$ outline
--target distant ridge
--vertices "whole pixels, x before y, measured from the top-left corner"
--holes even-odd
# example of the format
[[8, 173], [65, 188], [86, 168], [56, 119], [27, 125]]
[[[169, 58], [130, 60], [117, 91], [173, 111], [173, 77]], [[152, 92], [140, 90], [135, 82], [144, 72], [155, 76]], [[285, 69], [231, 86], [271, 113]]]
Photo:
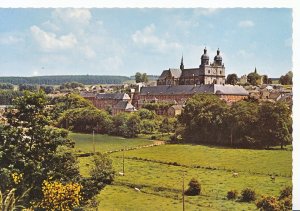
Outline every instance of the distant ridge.
[[15, 85], [22, 84], [30, 84], [49, 85], [59, 85], [68, 82], [78, 82], [86, 85], [91, 84], [121, 84], [125, 81], [130, 79], [130, 77], [123, 76], [103, 75], [54, 75], [52, 76], [41, 76], [23, 77], [11, 76], [5, 77], [7, 76], [1, 76], [0, 79], [0, 83], [10, 83]]

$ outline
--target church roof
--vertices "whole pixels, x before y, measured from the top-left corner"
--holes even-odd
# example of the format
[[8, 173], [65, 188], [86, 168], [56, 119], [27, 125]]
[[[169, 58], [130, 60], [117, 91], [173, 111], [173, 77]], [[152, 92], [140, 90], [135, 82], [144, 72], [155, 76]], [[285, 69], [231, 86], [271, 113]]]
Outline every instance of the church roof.
[[206, 93], [213, 94], [234, 95], [248, 95], [248, 92], [241, 86], [225, 85], [211, 84], [207, 84], [205, 85], [188, 85], [166, 86], [144, 87], [143, 87], [140, 92], [141, 95], [170, 95], [175, 94], [173, 95], [185, 94]]
[[165, 70], [163, 71], [159, 78], [159, 80], [162, 80], [170, 76], [175, 78], [179, 78], [180, 77], [182, 72], [181, 73], [181, 69], [171, 68], [167, 70]]
[[97, 99], [107, 99], [122, 100], [129, 100], [130, 98], [128, 94], [124, 93], [98, 93], [96, 96]]
[[192, 77], [194, 73], [194, 76], [198, 76], [200, 72], [200, 69], [198, 68], [192, 68], [188, 69], [184, 69], [182, 72], [182, 77]]

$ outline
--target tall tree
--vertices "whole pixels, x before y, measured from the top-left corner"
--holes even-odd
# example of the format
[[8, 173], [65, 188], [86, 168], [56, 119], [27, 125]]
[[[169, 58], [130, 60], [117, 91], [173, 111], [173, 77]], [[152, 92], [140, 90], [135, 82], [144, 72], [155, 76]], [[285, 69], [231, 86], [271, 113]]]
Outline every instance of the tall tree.
[[259, 73], [258, 75], [257, 72], [251, 72], [253, 73], [249, 73], [247, 76], [247, 82], [254, 86], [257, 85], [257, 81], [260, 77]]
[[142, 82], [142, 74], [139, 72], [138, 71], [135, 75], [135, 79], [136, 83], [138, 83]]
[[234, 73], [232, 74], [228, 74], [227, 77], [226, 81], [228, 84], [235, 85], [237, 83], [238, 79], [237, 75]]
[[293, 75], [292, 71], [290, 71], [286, 74], [281, 76], [279, 80], [279, 84], [280, 83], [283, 85], [289, 85], [293, 84], [292, 78], [293, 80]]
[[[75, 181], [80, 179], [80, 175], [76, 165], [75, 158], [67, 149], [73, 147], [73, 142], [67, 138], [67, 131], [56, 129], [49, 126], [49, 114], [46, 107], [47, 101], [45, 94], [43, 92], [33, 93], [25, 92], [24, 96], [18, 98], [14, 101], [16, 110], [12, 110], [6, 114], [9, 123], [0, 129], [0, 187], [2, 191], [16, 188], [16, 196], [18, 200], [22, 200], [25, 206], [29, 206], [29, 202], [33, 202], [42, 198], [42, 182], [49, 178], [62, 181]], [[12, 172], [23, 176], [17, 185], [11, 178]]]
[[271, 146], [275, 146], [280, 144], [282, 149], [284, 145], [291, 143], [292, 138], [291, 135], [291, 124], [292, 126], [291, 112], [290, 108], [285, 104], [281, 102], [271, 103], [273, 102], [264, 102], [259, 109], [259, 118], [258, 122], [260, 126], [259, 137], [264, 145], [268, 148]]
[[142, 82], [147, 83], [148, 81], [148, 77], [146, 73], [143, 73], [141, 79], [142, 77]]

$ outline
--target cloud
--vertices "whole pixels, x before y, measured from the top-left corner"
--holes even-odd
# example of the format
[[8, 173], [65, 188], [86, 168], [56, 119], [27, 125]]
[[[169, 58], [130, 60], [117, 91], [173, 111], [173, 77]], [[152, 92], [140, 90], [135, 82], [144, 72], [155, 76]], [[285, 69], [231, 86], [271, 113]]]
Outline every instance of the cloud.
[[77, 44], [77, 40], [75, 36], [72, 33], [67, 35], [63, 35], [59, 37], [54, 33], [44, 31], [37, 26], [33, 25], [30, 29], [34, 39], [38, 44], [41, 49], [45, 51], [50, 51], [63, 50], [72, 48]]
[[253, 21], [249, 20], [243, 20], [245, 21], [240, 21], [238, 24], [239, 27], [246, 28], [253, 27], [255, 25]]
[[82, 25], [86, 25], [89, 24], [92, 17], [91, 12], [87, 9], [74, 9], [68, 8], [70, 9], [55, 9], [52, 14], [54, 18], [58, 19], [66, 23], [73, 23]]
[[132, 39], [135, 44], [140, 47], [146, 47], [150, 48], [150, 50], [158, 51], [159, 52], [165, 52], [169, 50], [172, 50], [181, 48], [181, 46], [179, 43], [175, 42], [168, 42], [165, 40], [155, 35], [156, 28], [154, 24], [152, 24], [148, 26], [141, 30], [137, 30], [133, 35], [132, 33]]
[[16, 44], [22, 41], [24, 40], [22, 39], [21, 38], [14, 35], [0, 35], [0, 45], [7, 45]]

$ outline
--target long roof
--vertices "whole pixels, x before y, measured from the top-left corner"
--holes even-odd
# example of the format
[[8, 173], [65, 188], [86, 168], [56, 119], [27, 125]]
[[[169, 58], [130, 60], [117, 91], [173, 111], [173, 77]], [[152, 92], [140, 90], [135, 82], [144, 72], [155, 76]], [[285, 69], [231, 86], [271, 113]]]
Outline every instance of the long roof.
[[140, 92], [141, 95], [170, 95], [175, 94], [173, 95], [185, 94], [206, 93], [212, 94], [233, 95], [248, 95], [248, 92], [241, 86], [225, 85], [211, 84], [208, 84], [204, 85], [185, 85], [167, 86], [169, 85], [164, 86], [144, 87], [143, 86]]
[[98, 93], [96, 96], [97, 99], [107, 99], [122, 100], [129, 100], [130, 98], [128, 94], [124, 93]]

